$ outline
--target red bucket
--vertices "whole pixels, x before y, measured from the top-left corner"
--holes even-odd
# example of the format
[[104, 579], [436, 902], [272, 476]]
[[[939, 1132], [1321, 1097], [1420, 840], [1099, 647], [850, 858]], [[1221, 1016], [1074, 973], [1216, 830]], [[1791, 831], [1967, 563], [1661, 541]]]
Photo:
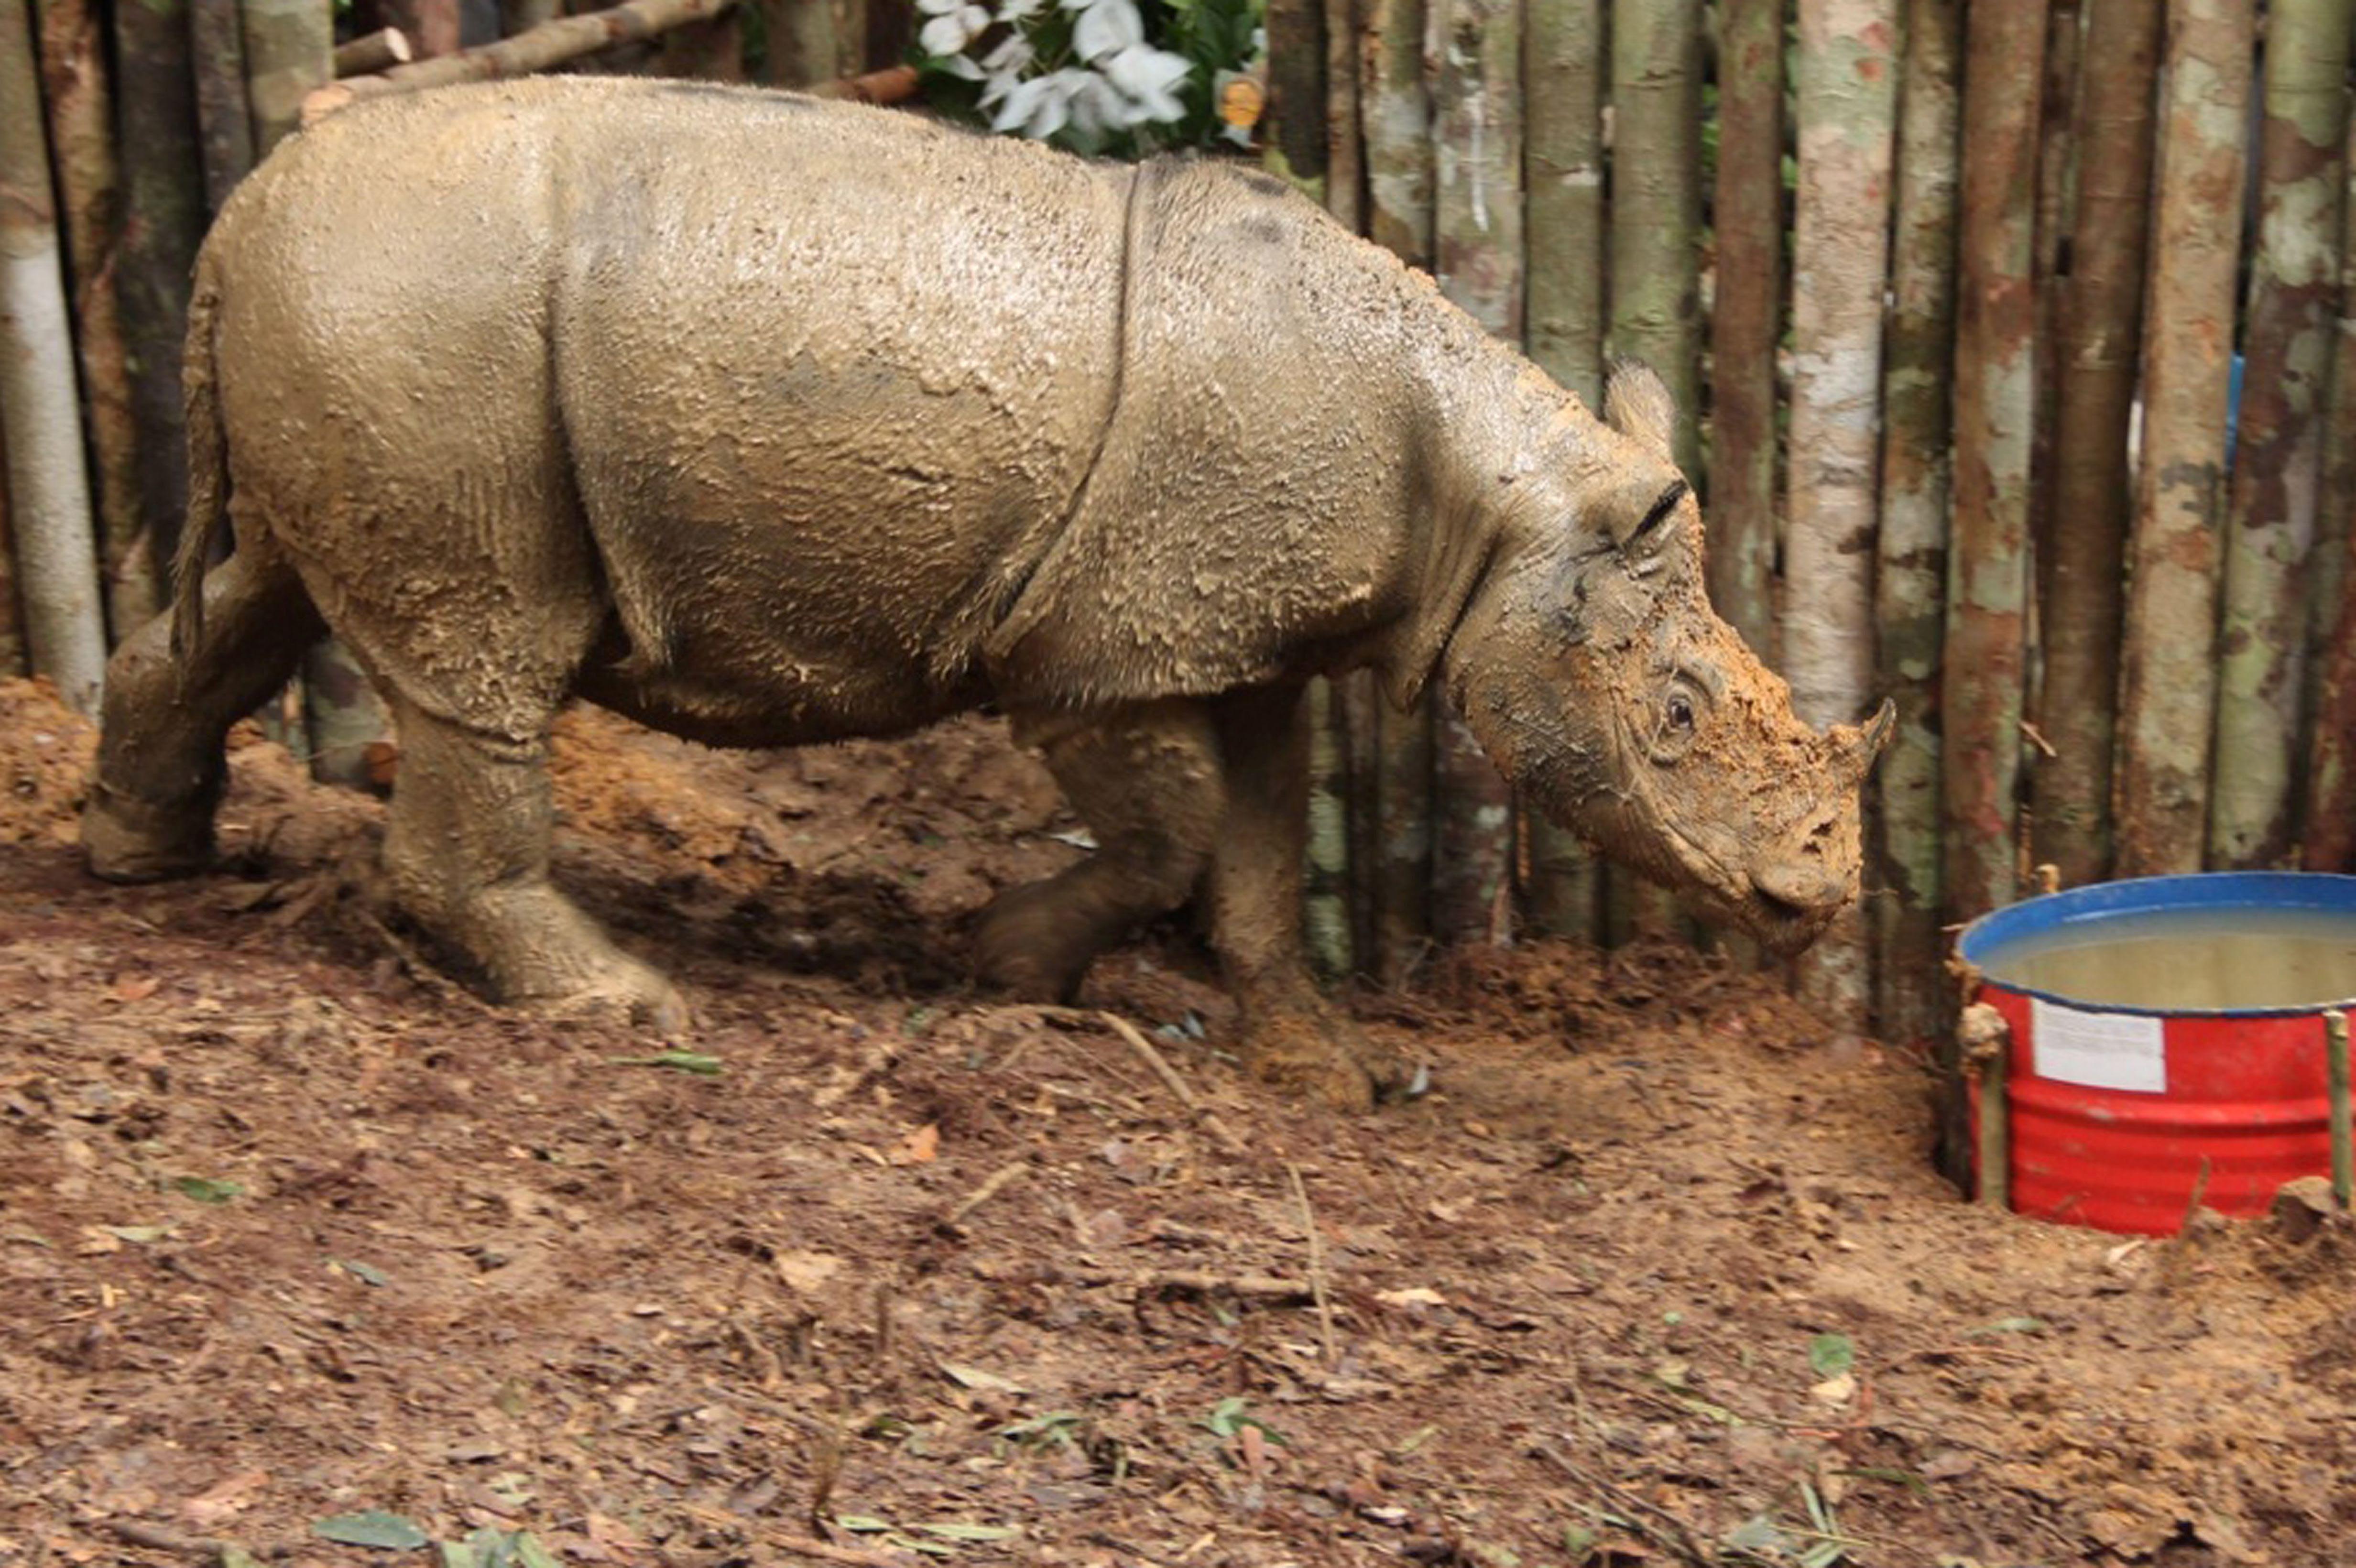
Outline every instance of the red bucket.
[[[2171, 912], [2230, 917], [2235, 911], [2304, 911], [2356, 916], [2356, 877], [2296, 873], [2216, 873], [2096, 884], [2019, 903], [1974, 922], [1958, 941], [1961, 957], [1981, 974], [1976, 997], [2002, 1015], [2009, 1132], [2008, 1191], [2012, 1209], [2040, 1218], [2126, 1233], [2173, 1234], [2195, 1200], [2231, 1217], [2262, 1213], [2283, 1182], [2333, 1171], [2326, 1010], [2352, 1005], [2345, 999], [2286, 1008], [2173, 1011], [2076, 999], [2000, 979], [2008, 949], [2057, 935], [2099, 936], [2099, 923]], [[1981, 1090], [1973, 1084], [1976, 1166]], [[2343, 987], [2356, 995], [2356, 974]]]

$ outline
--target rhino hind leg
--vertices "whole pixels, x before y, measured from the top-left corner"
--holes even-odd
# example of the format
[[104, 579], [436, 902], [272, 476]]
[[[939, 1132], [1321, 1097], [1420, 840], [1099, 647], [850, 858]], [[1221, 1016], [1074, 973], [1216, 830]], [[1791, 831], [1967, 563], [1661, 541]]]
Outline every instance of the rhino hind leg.
[[138, 882], [191, 874], [205, 869], [212, 859], [214, 816], [226, 778], [223, 745], [229, 728], [284, 685], [305, 648], [323, 634], [325, 627], [295, 572], [263, 544], [240, 550], [207, 575], [202, 630], [184, 661], [173, 656], [170, 615], [159, 615], [124, 642], [110, 660], [104, 689], [98, 761], [80, 826], [83, 848], [92, 872], [112, 881]]
[[440, 718], [396, 694], [393, 706], [402, 760], [387, 820], [382, 862], [393, 899], [406, 913], [477, 967], [498, 1000], [565, 1016], [608, 1017], [676, 1033], [687, 1025], [687, 1010], [678, 991], [657, 969], [623, 952], [548, 879], [553, 816], [545, 727], [522, 737]]

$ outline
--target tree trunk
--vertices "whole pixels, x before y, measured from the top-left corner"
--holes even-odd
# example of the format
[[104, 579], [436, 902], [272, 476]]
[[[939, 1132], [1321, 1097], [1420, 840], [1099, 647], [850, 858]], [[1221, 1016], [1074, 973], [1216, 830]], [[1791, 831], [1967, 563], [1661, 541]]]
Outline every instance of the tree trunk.
[[[1799, 0], [1798, 173], [1794, 269], [1809, 282], [1795, 296], [1786, 575], [1796, 590], [1785, 599], [1782, 645], [1795, 713], [1814, 728], [1854, 721], [1870, 706], [1875, 688], [1876, 442], [1897, 76], [1896, 0]], [[1861, 1033], [1867, 1026], [1870, 970], [1862, 911], [1853, 906], [1797, 963], [1800, 995], [1839, 1027]]]
[[[1593, 410], [1601, 410], [1605, 285], [1601, 95], [1604, 72], [1601, 0], [1528, 0], [1525, 12], [1524, 99], [1526, 118], [1526, 347], [1533, 362]], [[1535, 930], [1591, 941], [1596, 933], [1599, 863], [1577, 837], [1534, 808], [1523, 810], [1530, 873], [1523, 906]]]
[[1947, 831], [1943, 877], [1951, 918], [1968, 918], [2011, 901], [2016, 887], [2016, 801], [2023, 675], [2033, 394], [2033, 228], [2045, 16], [2040, 0], [1980, 0], [1967, 17], [1962, 181], [1949, 609], [1944, 650], [1942, 772]]
[[2343, 83], [2356, 0], [2275, 0], [2268, 18], [2259, 161], [2259, 219], [2244, 329], [2245, 362], [2225, 533], [2215, 763], [2209, 834], [2210, 864], [2238, 869], [2278, 865], [2291, 850], [2309, 612], [2306, 578], [2316, 529], [2324, 399], [2336, 334], [2343, 184], [2340, 158], [2348, 120]]
[[834, 10], [828, 0], [760, 0], [766, 42], [762, 78], [767, 84], [785, 87], [808, 87], [836, 78], [847, 41], [838, 37]]
[[186, 508], [186, 442], [181, 377], [188, 290], [204, 219], [204, 183], [192, 81], [188, 14], [182, 0], [145, 0], [114, 5], [117, 135], [124, 207], [116, 282], [129, 363], [142, 531], [151, 543], [157, 581], [166, 575]]
[[126, 637], [154, 614], [159, 603], [152, 549], [143, 536], [126, 355], [114, 280], [120, 197], [104, 48], [98, 16], [87, 0], [48, 0], [40, 14], [42, 56], [58, 187], [65, 211], [65, 252], [97, 494], [97, 538], [110, 643]]
[[1949, 500], [1950, 379], [1954, 353], [1959, 86], [1963, 56], [1963, 0], [1906, 0], [1890, 287], [1892, 299], [1884, 363], [1881, 512], [1875, 599], [1880, 689], [1898, 705], [1893, 737], [1874, 774], [1870, 873], [1878, 1032], [1896, 1044], [1935, 1045], [1943, 1070], [1939, 1141], [1943, 1168], [1958, 1176], [1968, 1159], [1967, 1129], [1944, 979], [1947, 940], [1941, 928], [1938, 685], [1944, 626]]
[[2242, 220], [2254, 17], [2243, 0], [2174, 0], [2160, 120], [2150, 308], [2145, 347], [2143, 434], [2124, 648], [2117, 862], [2124, 876], [2187, 871], [2201, 867], [2217, 679], [2215, 642], [2223, 431], [2234, 324], [2234, 287]]
[[257, 160], [266, 157], [278, 142], [300, 128], [305, 97], [332, 80], [332, 16], [326, 0], [242, 0], [242, 29]]
[[1268, 0], [1265, 15], [1268, 58], [1268, 122], [1262, 139], [1280, 155], [1286, 172], [1323, 200], [1327, 152], [1328, 105], [1323, 27], [1323, 0]]
[[[1312, 962], [1328, 981], [1344, 980], [1371, 960], [1372, 848], [1378, 793], [1370, 773], [1372, 709], [1371, 674], [1362, 671], [1338, 680], [1317, 679], [1310, 684], [1312, 780], [1307, 920]], [[1323, 16], [1326, 69], [1327, 208], [1353, 233], [1363, 229], [1364, 198], [1357, 72], [1358, 32], [1355, 0], [1323, 0]]]
[[[2349, 496], [2356, 496], [2356, 333], [2343, 327], [2338, 338], [2330, 380], [2321, 492], [2330, 501], [2319, 511], [2312, 574], [2315, 658], [2311, 659], [2313, 732], [2300, 864], [2308, 870], [2356, 871], [2356, 607], [2346, 603], [2345, 584], [2356, 580], [2356, 532], [2346, 515]], [[2344, 224], [2340, 312], [2343, 321], [2356, 318], [2356, 221]], [[2352, 121], [2343, 155], [2343, 212], [2356, 215], [2356, 121]]]
[[2124, 581], [2122, 571], [2130, 496], [2129, 441], [2136, 379], [2153, 151], [2153, 112], [2164, 0], [2091, 0], [2084, 55], [2103, 68], [2087, 71], [2073, 133], [2082, 161], [2072, 225], [2072, 266], [2061, 300], [2053, 366], [2059, 384], [2051, 559], [2040, 622], [2045, 667], [2038, 725], [2056, 754], [2040, 763], [2035, 791], [2037, 855], [2054, 865], [2064, 885], [2080, 885], [2109, 875], [2112, 851], [2111, 802]]
[[[1663, 379], [1678, 408], [1675, 451], [1679, 468], [1699, 487], [1704, 480], [1699, 446], [1698, 249], [1701, 0], [1612, 0], [1610, 45], [1614, 132], [1609, 233], [1610, 341], [1612, 353], [1645, 362]], [[1645, 880], [1615, 872], [1611, 883], [1614, 934], [1676, 935], [1683, 928], [1673, 895]]]
[[1782, 326], [1783, 0], [1725, 0], [1720, 11], [1718, 163], [1715, 187], [1716, 290], [1711, 319], [1712, 378], [1708, 569], [1711, 602], [1763, 661], [1778, 659], [1773, 582], [1777, 527], [1776, 350]]
[[49, 677], [69, 705], [84, 713], [95, 710], [106, 653], [73, 361], [31, 16], [24, 0], [0, 0], [0, 446], [5, 455], [24, 628], [32, 672]]
[[[1494, 335], [1518, 346], [1523, 333], [1521, 71], [1519, 15], [1516, 0], [1450, 0], [1440, 48], [1436, 133], [1438, 276], [1442, 293]], [[1443, 944], [1471, 940], [1505, 941], [1512, 864], [1511, 793], [1452, 703], [1440, 699], [1435, 741], [1434, 937]]]
[[209, 208], [216, 215], [254, 163], [252, 120], [247, 98], [242, 26], [239, 0], [190, 0], [190, 34], [196, 106], [200, 131], [204, 181]]
[[[1423, 0], [1370, 0], [1362, 43], [1369, 233], [1411, 265], [1430, 265], [1433, 230], [1430, 104], [1422, 72]], [[1431, 849], [1432, 715], [1429, 694], [1406, 714], [1381, 704], [1377, 725], [1379, 857], [1373, 869], [1375, 974], [1386, 985], [1402, 983], [1419, 965], [1429, 944]]]
[[[2049, 0], [2038, 149], [2038, 183], [2033, 246], [2036, 324], [2033, 336], [2035, 416], [2032, 423], [2030, 545], [2031, 598], [2039, 612], [2030, 638], [2042, 647], [2043, 607], [2048, 598], [2055, 514], [2052, 475], [2058, 421], [2057, 322], [2062, 302], [2065, 242], [2078, 164], [2075, 143], [2070, 134], [2079, 90], [2083, 19], [2080, 0]], [[2040, 699], [2044, 666], [2041, 657], [2029, 660], [2024, 703], [2033, 712]], [[2033, 750], [2024, 754], [2023, 797], [2033, 799], [2043, 758]], [[2024, 824], [2024, 841], [2034, 829]]]

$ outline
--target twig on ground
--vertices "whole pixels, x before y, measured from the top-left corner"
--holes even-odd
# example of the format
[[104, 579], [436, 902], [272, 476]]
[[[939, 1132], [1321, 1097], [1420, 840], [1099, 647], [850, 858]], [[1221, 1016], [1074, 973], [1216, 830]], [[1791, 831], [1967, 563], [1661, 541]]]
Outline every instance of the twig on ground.
[[825, 1562], [858, 1565], [862, 1568], [903, 1568], [906, 1558], [856, 1548], [838, 1545], [810, 1537], [764, 1530], [760, 1538], [765, 1543], [778, 1550]]
[[135, 1520], [110, 1520], [102, 1521], [102, 1527], [128, 1543], [145, 1548], [198, 1557], [220, 1558], [224, 1543], [218, 1539], [190, 1535], [169, 1527]]
[[1226, 1292], [1236, 1295], [1293, 1299], [1314, 1299], [1314, 1293], [1308, 1282], [1274, 1276], [1247, 1275], [1226, 1275], [1200, 1271], [1170, 1270], [1122, 1271], [1101, 1269], [1067, 1269], [1061, 1272], [1065, 1278], [1088, 1285], [1130, 1285], [1144, 1290], [1181, 1290], [1205, 1294]]
[[958, 1225], [974, 1211], [1026, 1173], [1030, 1168], [1026, 1161], [1015, 1161], [1001, 1167], [992, 1172], [972, 1191], [948, 1211], [942, 1222], [951, 1227]]
[[1286, 1169], [1306, 1233], [1311, 1289], [1318, 1315], [1323, 1361], [1328, 1371], [1339, 1368], [1340, 1356], [1327, 1285], [1322, 1243], [1317, 1223], [1298, 1166], [1288, 1160]]
[[[1543, 1439], [1535, 1443], [1532, 1450], [1558, 1467], [1579, 1484], [1606, 1498], [1630, 1524], [1696, 1568], [1714, 1568], [1717, 1560], [1676, 1515], [1606, 1478], [1587, 1470]], [[1648, 1524], [1645, 1515], [1660, 1522]]]
[[1162, 1082], [1190, 1113], [1200, 1113], [1201, 1104], [1190, 1087], [1144, 1034], [1125, 1019], [1108, 1011], [1098, 1010], [1095, 1016], [1130, 1045]]

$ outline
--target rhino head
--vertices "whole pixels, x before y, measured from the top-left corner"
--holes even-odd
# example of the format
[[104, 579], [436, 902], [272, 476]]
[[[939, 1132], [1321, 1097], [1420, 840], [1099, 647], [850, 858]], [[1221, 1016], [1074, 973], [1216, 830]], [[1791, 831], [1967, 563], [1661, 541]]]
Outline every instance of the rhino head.
[[1860, 864], [1859, 796], [1863, 781], [1892, 727], [1890, 703], [1869, 723], [1815, 731], [1794, 716], [1788, 688], [1709, 607], [1703, 583], [1699, 510], [1670, 453], [1675, 408], [1652, 372], [1631, 365], [1614, 371], [1602, 421], [1558, 414], [1505, 483], [1510, 519], [1447, 647], [1442, 670], [1462, 714], [1494, 761], [1555, 821], [1687, 898], [1706, 918], [1737, 924], [1778, 955], [1805, 947], [1858, 893]]

